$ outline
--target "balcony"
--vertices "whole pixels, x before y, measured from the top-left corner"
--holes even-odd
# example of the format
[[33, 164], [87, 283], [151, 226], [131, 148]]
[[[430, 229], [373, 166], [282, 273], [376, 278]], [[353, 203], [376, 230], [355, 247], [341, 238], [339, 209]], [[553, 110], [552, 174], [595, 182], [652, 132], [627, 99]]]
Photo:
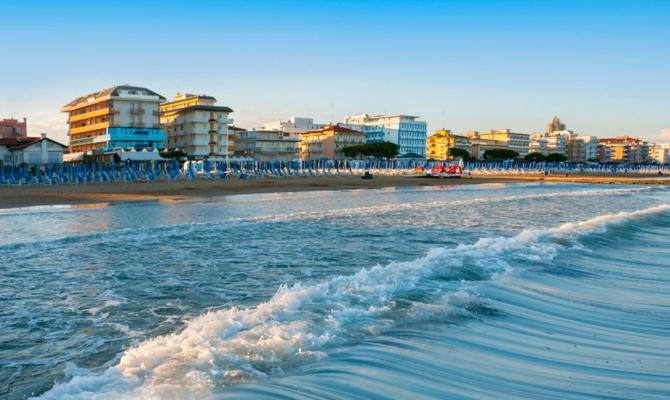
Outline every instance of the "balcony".
[[145, 123], [143, 122], [131, 122], [130, 125], [130, 127], [139, 128], [143, 128], [145, 127]]
[[146, 110], [143, 108], [132, 108], [134, 109], [130, 109], [130, 114], [133, 115], [144, 115]]
[[71, 123], [85, 120], [98, 117], [109, 115], [117, 114], [120, 112], [116, 109], [103, 108], [91, 111], [85, 113], [70, 115], [68, 121]]
[[70, 134], [75, 134], [92, 131], [105, 129], [109, 126], [109, 122], [105, 121], [100, 123], [87, 125], [86, 126], [71, 128], [70, 130]]

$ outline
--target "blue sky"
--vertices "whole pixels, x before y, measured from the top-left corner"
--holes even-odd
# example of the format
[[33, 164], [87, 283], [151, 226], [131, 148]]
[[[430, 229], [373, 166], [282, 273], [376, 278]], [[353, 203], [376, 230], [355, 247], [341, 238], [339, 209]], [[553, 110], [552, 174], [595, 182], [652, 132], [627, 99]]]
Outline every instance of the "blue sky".
[[428, 121], [430, 131], [444, 127], [458, 131], [508, 128], [525, 132], [539, 131], [554, 114], [560, 116], [571, 130], [599, 136], [626, 134], [670, 140], [670, 1], [255, 1], [43, 1], [12, 2], [0, 0], [0, 47], [4, 53], [0, 68], [0, 117], [28, 117], [31, 135], [44, 131], [65, 140], [66, 118], [59, 108], [77, 96], [124, 83], [148, 87], [169, 98], [179, 91], [210, 94], [235, 110], [236, 125], [251, 128], [263, 122], [296, 116], [312, 116], [321, 122], [340, 121], [344, 115], [359, 113], [401, 113], [418, 115]]

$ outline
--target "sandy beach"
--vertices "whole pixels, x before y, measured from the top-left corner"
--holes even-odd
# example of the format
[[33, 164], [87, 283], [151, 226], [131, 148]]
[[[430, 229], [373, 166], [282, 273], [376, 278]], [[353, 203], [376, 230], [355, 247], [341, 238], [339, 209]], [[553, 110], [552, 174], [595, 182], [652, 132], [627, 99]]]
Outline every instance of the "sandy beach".
[[0, 187], [0, 208], [13, 208], [46, 205], [82, 205], [100, 203], [112, 203], [150, 201], [185, 201], [210, 198], [225, 195], [262, 193], [331, 190], [374, 189], [385, 187], [440, 186], [529, 181], [562, 182], [594, 184], [670, 184], [670, 177], [641, 175], [614, 176], [608, 175], [544, 175], [529, 175], [475, 176], [471, 178], [455, 179], [430, 179], [406, 176], [375, 176], [373, 180], [363, 180], [358, 177], [345, 176], [337, 177], [287, 178], [279, 179], [271, 178], [253, 179], [247, 182], [236, 178], [228, 180], [163, 181], [148, 183], [125, 183], [93, 184], [74, 186], [40, 187]]

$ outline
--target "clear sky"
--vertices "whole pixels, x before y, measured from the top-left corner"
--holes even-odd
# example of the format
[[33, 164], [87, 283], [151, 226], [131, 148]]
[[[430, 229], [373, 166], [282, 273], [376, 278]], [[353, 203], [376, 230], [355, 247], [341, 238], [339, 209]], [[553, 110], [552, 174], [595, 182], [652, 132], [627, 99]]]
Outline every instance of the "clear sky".
[[318, 122], [341, 121], [344, 115], [360, 113], [398, 113], [418, 115], [429, 122], [429, 131], [444, 127], [459, 132], [475, 129], [508, 128], [523, 132], [538, 131], [556, 114], [574, 131], [601, 136], [627, 134], [670, 141], [670, 1], [313, 1], [169, 1], [11, 1], [0, 0], [0, 50], [0, 117], [28, 117], [31, 136], [43, 131], [65, 141], [66, 116], [58, 110], [73, 98], [120, 83], [147, 87], [169, 98], [178, 92], [210, 94], [233, 109], [235, 124], [249, 129], [263, 122], [297, 116], [313, 116]]

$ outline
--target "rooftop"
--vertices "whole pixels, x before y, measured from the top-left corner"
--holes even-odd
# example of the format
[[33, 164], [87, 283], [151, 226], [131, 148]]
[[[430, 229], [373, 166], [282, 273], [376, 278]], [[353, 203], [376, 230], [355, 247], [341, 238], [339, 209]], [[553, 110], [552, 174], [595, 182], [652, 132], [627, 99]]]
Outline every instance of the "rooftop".
[[165, 101], [166, 98], [146, 88], [126, 85], [119, 85], [80, 97], [65, 105], [62, 109], [62, 111], [66, 112], [77, 107], [78, 105], [89, 104], [89, 99], [93, 98], [95, 101], [101, 99], [114, 97], [118, 97], [121, 91], [127, 91], [131, 94], [135, 94], [153, 96], [157, 96], [160, 101]]

